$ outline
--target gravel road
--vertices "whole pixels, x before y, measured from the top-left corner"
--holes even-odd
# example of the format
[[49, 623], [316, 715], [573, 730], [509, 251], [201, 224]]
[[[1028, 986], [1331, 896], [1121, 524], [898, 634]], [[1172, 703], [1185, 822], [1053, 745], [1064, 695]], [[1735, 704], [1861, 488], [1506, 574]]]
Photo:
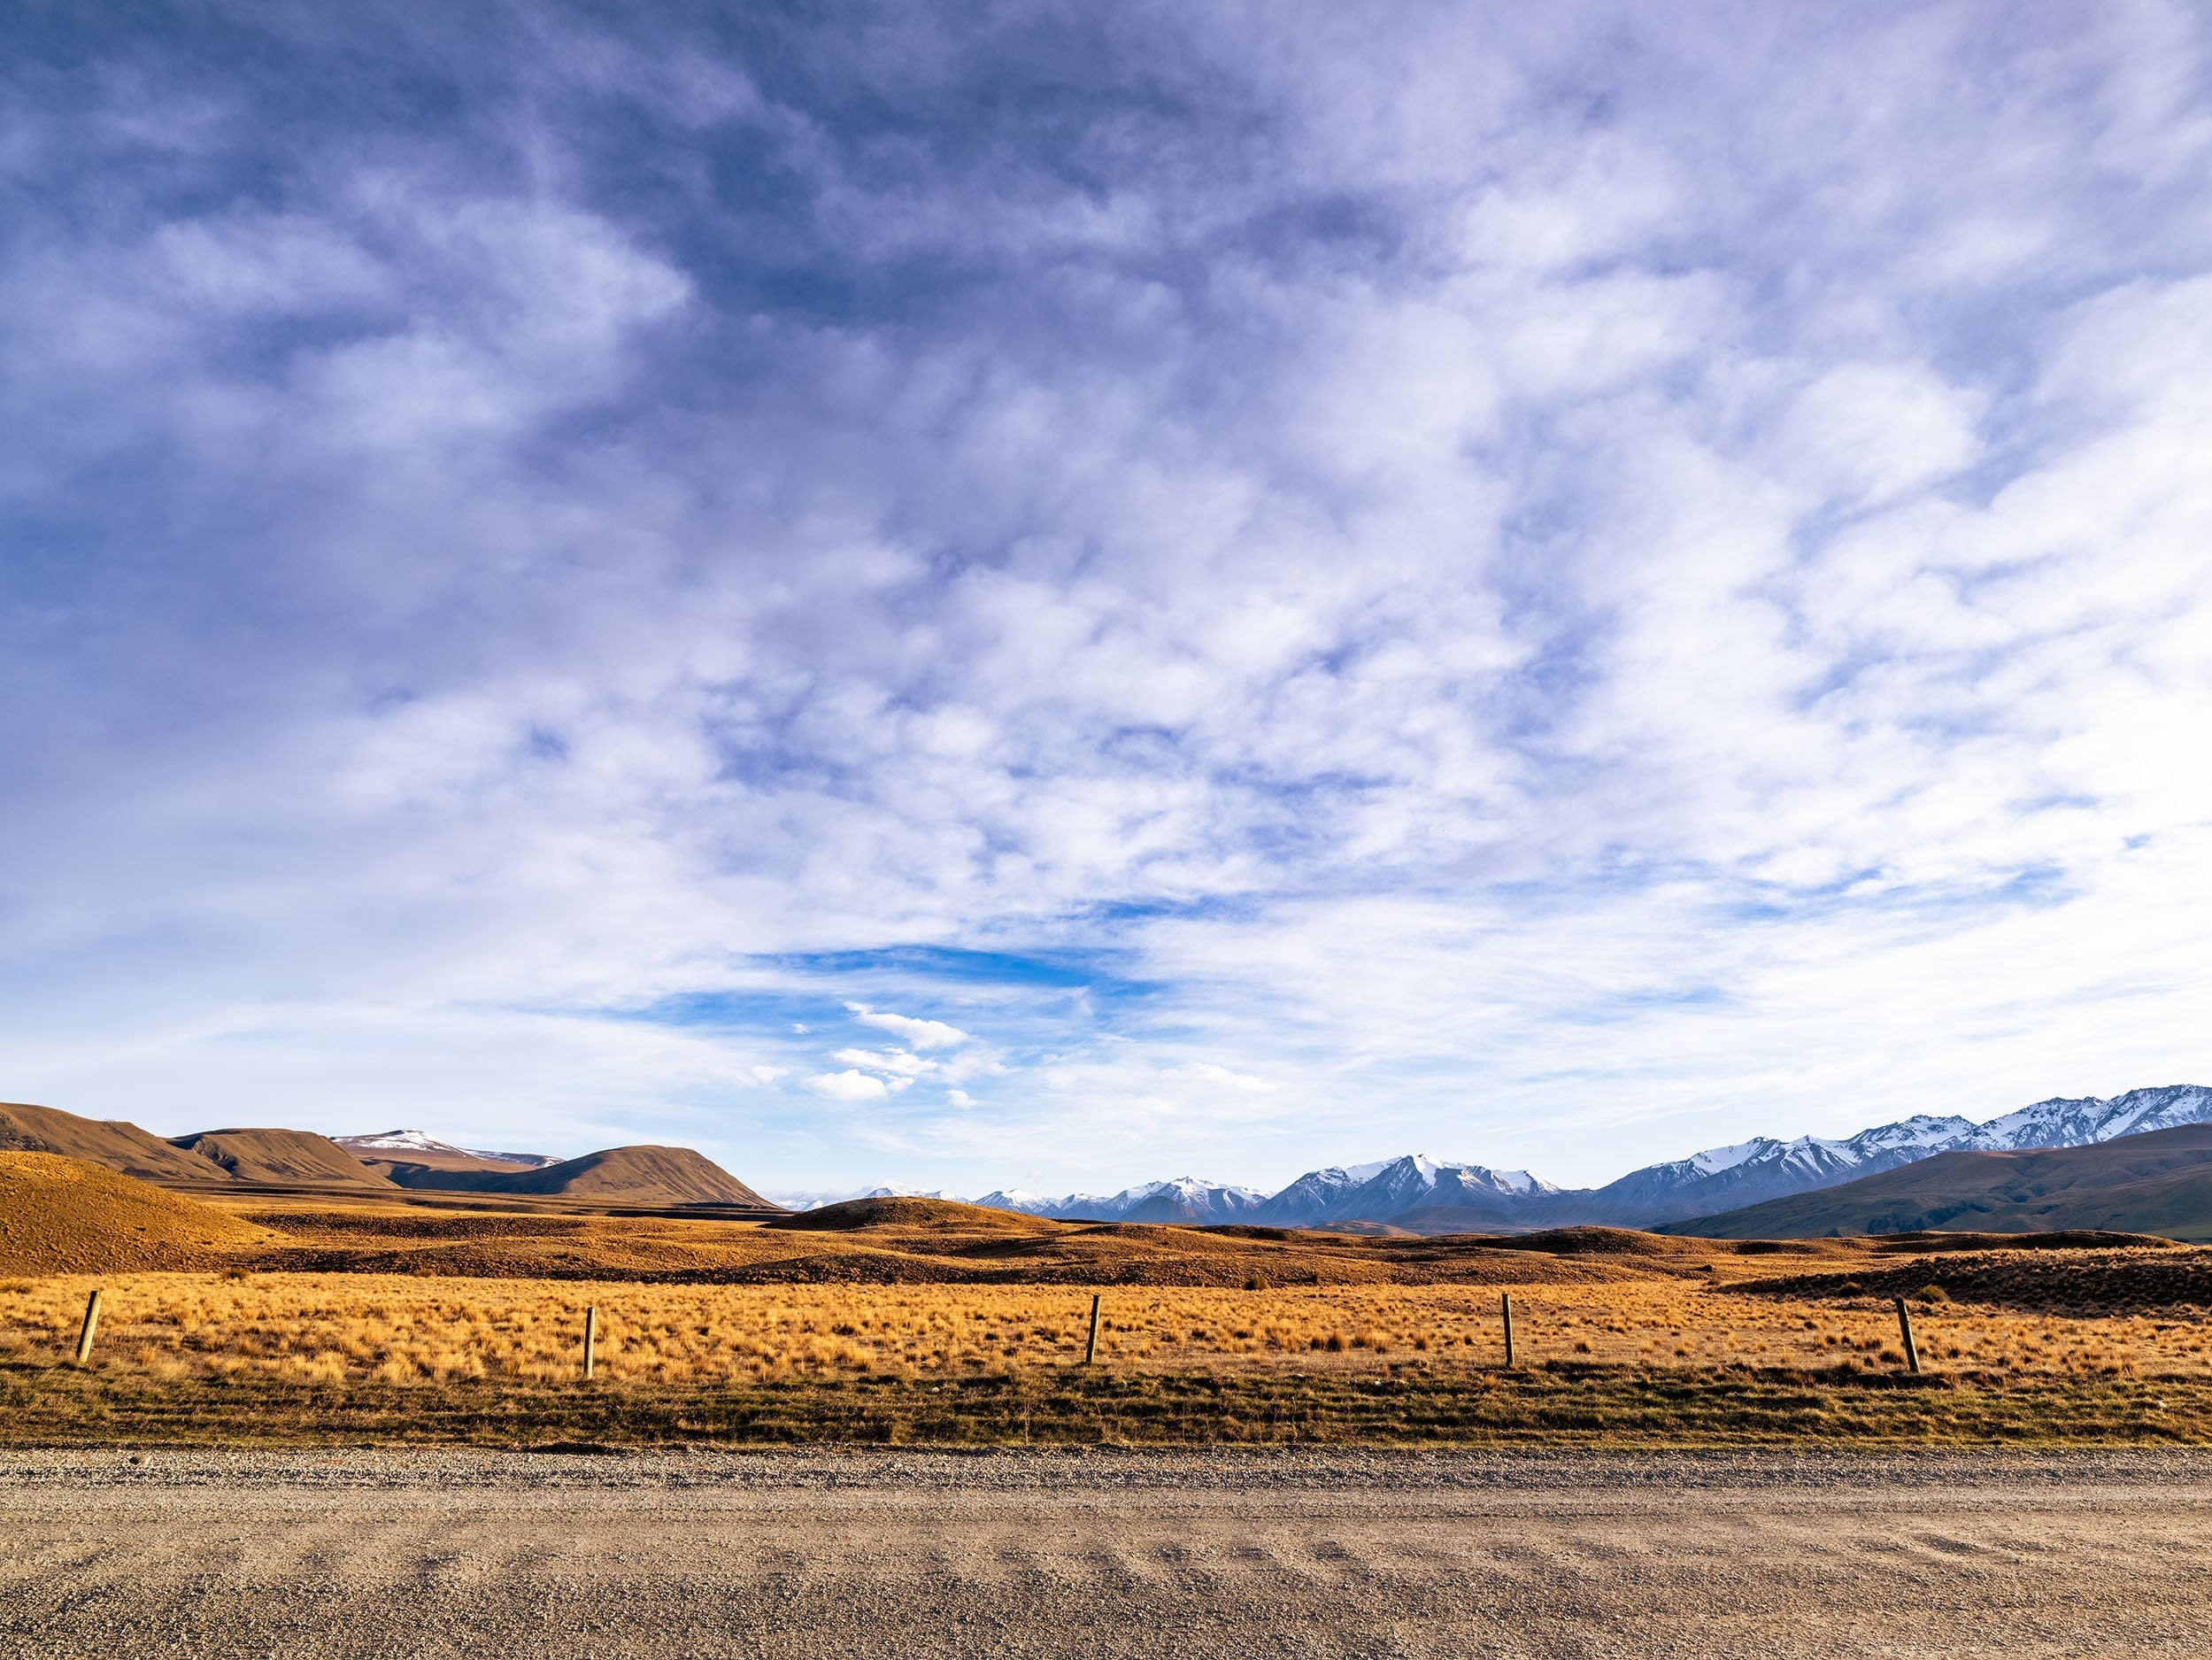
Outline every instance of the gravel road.
[[256, 1455], [0, 1452], [0, 1655], [30, 1656], [2192, 1656], [2212, 1654], [2212, 1455], [2185, 1453], [1894, 1456], [1472, 1455], [1298, 1452], [1138, 1453], [1071, 1452], [583, 1455], [371, 1452]]

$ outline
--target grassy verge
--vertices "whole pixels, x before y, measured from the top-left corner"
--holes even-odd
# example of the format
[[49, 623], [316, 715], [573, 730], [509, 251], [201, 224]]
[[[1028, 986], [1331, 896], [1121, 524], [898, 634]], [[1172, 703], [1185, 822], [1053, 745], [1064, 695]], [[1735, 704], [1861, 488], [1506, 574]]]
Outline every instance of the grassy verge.
[[1507, 1374], [1471, 1370], [1391, 1377], [1053, 1368], [932, 1383], [892, 1378], [686, 1386], [466, 1380], [396, 1386], [162, 1379], [142, 1372], [19, 1364], [0, 1367], [0, 1445], [18, 1447], [397, 1445], [589, 1446], [852, 1444], [1300, 1443], [1391, 1445], [1572, 1445], [1630, 1448], [1765, 1445], [2212, 1444], [2212, 1385], [2199, 1379], [2023, 1380], [1873, 1373], [1545, 1365]]

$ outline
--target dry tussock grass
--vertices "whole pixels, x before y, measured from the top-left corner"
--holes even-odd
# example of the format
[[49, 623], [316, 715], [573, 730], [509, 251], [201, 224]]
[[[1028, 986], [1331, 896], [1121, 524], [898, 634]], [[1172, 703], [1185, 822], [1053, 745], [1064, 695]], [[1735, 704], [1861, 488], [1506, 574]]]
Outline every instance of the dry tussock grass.
[[[373, 1274], [153, 1274], [0, 1281], [0, 1365], [52, 1366], [69, 1357], [88, 1288], [102, 1284], [106, 1302], [96, 1366], [136, 1368], [155, 1378], [397, 1385], [482, 1378], [551, 1381], [576, 1376], [585, 1303], [601, 1310], [600, 1375], [660, 1386], [869, 1376], [900, 1378], [995, 1376], [1081, 1361], [1089, 1297], [1062, 1286], [727, 1286], [439, 1279]], [[1098, 1359], [1118, 1370], [1306, 1373], [1466, 1370], [1500, 1363], [1497, 1294], [1463, 1286], [1358, 1286], [1260, 1290], [1132, 1286], [1106, 1292]], [[1666, 1277], [1645, 1281], [1529, 1285], [1514, 1290], [1516, 1346], [1522, 1364], [1549, 1361], [1662, 1372], [1741, 1365], [1768, 1370], [1892, 1370], [1903, 1363], [1892, 1311], [1874, 1298], [1840, 1303], [1734, 1293], [1723, 1286]], [[1923, 1363], [1961, 1376], [2117, 1379], [2212, 1375], [2203, 1330], [2195, 1321], [2141, 1314], [2089, 1319], [1929, 1302], [1915, 1316]]]

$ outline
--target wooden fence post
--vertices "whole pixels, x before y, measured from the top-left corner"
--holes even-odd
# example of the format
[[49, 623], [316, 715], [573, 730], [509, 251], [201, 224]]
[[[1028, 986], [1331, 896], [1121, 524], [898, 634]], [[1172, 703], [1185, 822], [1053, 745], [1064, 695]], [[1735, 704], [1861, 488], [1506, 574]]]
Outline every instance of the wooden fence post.
[[590, 1380], [594, 1374], [595, 1357], [594, 1352], [597, 1332], [597, 1320], [596, 1306], [590, 1306], [586, 1309], [583, 1343], [582, 1376], [585, 1380]]
[[88, 1363], [95, 1342], [102, 1301], [102, 1292], [96, 1287], [89, 1294], [76, 1351], [76, 1361], [81, 1366]]
[[1894, 1305], [1900, 1324], [1902, 1341], [1910, 1371], [1918, 1374], [1922, 1369], [1916, 1348], [1908, 1310], [1904, 1298], [1900, 1296], [1894, 1299]]
[[1506, 1367], [1509, 1370], [1514, 1365], [1512, 1305], [1509, 1293], [1501, 1293], [1501, 1312]]
[[1091, 1311], [1088, 1340], [1084, 1362], [1085, 1366], [1091, 1366], [1094, 1362], [1100, 1316], [1101, 1295], [1094, 1293]]

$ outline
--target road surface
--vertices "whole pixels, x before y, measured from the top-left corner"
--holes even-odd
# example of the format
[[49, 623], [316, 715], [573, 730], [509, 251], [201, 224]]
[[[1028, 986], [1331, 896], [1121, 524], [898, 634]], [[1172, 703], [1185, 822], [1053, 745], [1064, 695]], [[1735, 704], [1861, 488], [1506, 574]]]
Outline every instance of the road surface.
[[2191, 1453], [1851, 1457], [1229, 1452], [1185, 1455], [1100, 1450], [1088, 1453], [526, 1455], [373, 1452], [263, 1455], [0, 1452], [0, 1655], [22, 1656], [2193, 1656], [2212, 1653], [2212, 1456]]

